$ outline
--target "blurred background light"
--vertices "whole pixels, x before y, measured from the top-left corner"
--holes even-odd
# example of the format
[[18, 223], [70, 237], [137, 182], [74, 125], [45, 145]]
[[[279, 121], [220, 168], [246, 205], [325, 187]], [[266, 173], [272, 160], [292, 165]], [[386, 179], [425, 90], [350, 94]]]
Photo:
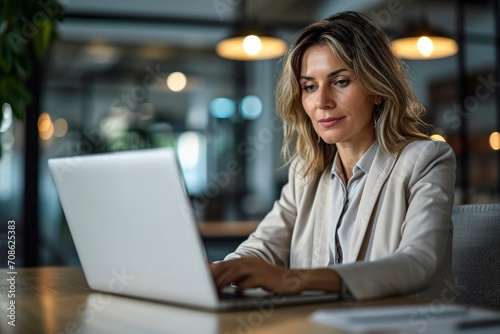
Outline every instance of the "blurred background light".
[[178, 92], [183, 91], [187, 84], [187, 79], [184, 73], [180, 72], [173, 72], [167, 77], [167, 81], [166, 82], [169, 89], [175, 92]]
[[145, 102], [140, 105], [138, 109], [138, 118], [143, 121], [147, 121], [152, 120], [155, 114], [155, 107], [152, 103], [148, 102]]
[[188, 169], [193, 169], [198, 165], [199, 161], [201, 141], [198, 133], [193, 131], [189, 131], [179, 134], [177, 145], [179, 161], [182, 167]]
[[2, 107], [2, 121], [0, 125], [0, 133], [8, 130], [12, 124], [13, 120], [12, 114], [12, 110], [10, 104], [6, 103], [4, 103]]
[[86, 55], [86, 59], [96, 64], [103, 65], [111, 65], [117, 62], [120, 56], [119, 52], [117, 48], [103, 41], [94, 41], [85, 47], [84, 51]]
[[53, 136], [54, 132], [54, 124], [53, 124], [49, 114], [47, 113], [41, 113], [38, 119], [38, 127], [39, 137], [43, 140], [48, 140]]
[[489, 142], [492, 149], [495, 150], [500, 150], [500, 133], [498, 132], [494, 132], [490, 135], [489, 140]]
[[67, 121], [63, 118], [59, 118], [54, 121], [54, 136], [58, 138], [61, 138], [67, 133], [68, 129], [68, 125]]
[[40, 132], [44, 132], [48, 130], [50, 128], [51, 122], [50, 115], [46, 113], [41, 113], [38, 119], [38, 129]]
[[270, 36], [245, 35], [247, 36], [237, 36], [225, 39], [218, 43], [216, 47], [216, 52], [220, 57], [228, 59], [246, 61], [270, 59], [280, 57], [285, 53], [288, 46], [286, 42], [279, 38]]
[[406, 37], [394, 40], [392, 43], [395, 53], [399, 55], [402, 58], [420, 60], [444, 58], [454, 55], [458, 52], [458, 45], [455, 40], [444, 36], [436, 35], [417, 35], [415, 36]]
[[427, 36], [423, 36], [418, 39], [417, 46], [417, 48], [422, 55], [426, 57], [430, 56], [432, 54], [434, 47], [432, 40], [428, 37]]
[[212, 116], [216, 118], [228, 118], [235, 114], [236, 108], [235, 103], [233, 100], [226, 98], [214, 98], [210, 103], [209, 107], [209, 111]]
[[248, 95], [243, 98], [240, 104], [241, 115], [246, 119], [254, 120], [258, 118], [261, 114], [262, 112], [263, 106], [262, 102], [260, 98], [254, 95]]
[[256, 55], [261, 51], [262, 47], [262, 43], [259, 37], [255, 35], [250, 35], [246, 37], [245, 37], [243, 41], [243, 48], [246, 53], [251, 56], [255, 56]]

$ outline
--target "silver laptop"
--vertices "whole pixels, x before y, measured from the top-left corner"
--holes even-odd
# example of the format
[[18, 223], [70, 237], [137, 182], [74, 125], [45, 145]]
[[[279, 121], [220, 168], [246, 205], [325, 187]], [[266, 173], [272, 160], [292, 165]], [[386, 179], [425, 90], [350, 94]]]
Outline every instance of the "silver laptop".
[[169, 148], [162, 148], [49, 159], [48, 163], [87, 282], [92, 289], [112, 293], [213, 310], [224, 310], [236, 308], [251, 308], [271, 305], [275, 306], [336, 300], [339, 296], [318, 291], [312, 291], [292, 296], [273, 295], [258, 289], [251, 289], [240, 295], [233, 293], [230, 287], [221, 294], [217, 291], [208, 266], [205, 251], [191, 204], [183, 183], [174, 150]]

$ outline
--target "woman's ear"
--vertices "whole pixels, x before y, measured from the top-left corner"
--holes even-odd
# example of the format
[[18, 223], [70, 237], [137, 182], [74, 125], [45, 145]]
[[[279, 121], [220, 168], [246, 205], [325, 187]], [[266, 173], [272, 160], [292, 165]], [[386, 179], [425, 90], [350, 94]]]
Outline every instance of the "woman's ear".
[[374, 104], [376, 105], [380, 105], [384, 100], [384, 98], [383, 97], [379, 95], [375, 95], [374, 98]]

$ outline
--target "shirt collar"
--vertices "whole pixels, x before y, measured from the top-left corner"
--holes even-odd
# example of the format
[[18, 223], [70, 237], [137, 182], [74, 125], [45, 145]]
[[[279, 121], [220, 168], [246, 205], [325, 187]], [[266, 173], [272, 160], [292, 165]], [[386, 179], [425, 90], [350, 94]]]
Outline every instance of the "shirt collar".
[[[367, 175], [374, 160], [375, 155], [378, 148], [378, 143], [376, 139], [370, 147], [356, 164], [353, 169], [353, 174], [356, 174], [360, 169]], [[335, 176], [343, 179], [343, 175], [342, 168], [339, 156], [337, 150], [333, 163], [331, 173], [331, 179]]]

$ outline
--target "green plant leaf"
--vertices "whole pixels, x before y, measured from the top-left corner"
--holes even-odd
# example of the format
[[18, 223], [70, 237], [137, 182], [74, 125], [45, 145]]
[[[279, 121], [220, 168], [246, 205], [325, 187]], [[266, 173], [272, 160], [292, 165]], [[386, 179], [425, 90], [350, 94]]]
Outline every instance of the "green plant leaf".
[[52, 22], [50, 19], [46, 19], [39, 27], [39, 31], [35, 36], [33, 40], [36, 56], [40, 59], [42, 59], [50, 44], [52, 29]]
[[53, 31], [54, 25], [53, 27], [53, 22], [49, 19], [47, 19], [40, 32], [41, 37], [42, 39], [43, 53], [44, 53], [49, 49]]
[[32, 102], [31, 101], [31, 95], [27, 89], [24, 83], [20, 78], [16, 77], [12, 77], [12, 78], [11, 82], [10, 80], [11, 90], [16, 97], [28, 103]]
[[13, 63], [12, 49], [10, 46], [10, 44], [7, 39], [6, 36], [1, 36], [0, 39], [0, 44], [1, 48], [0, 53], [0, 68], [3, 72], [8, 73], [11, 71]]
[[32, 99], [31, 95], [26, 88], [23, 81], [19, 77], [12, 75], [4, 76], [0, 82], [0, 89], [2, 101], [4, 103], [10, 103], [13, 113], [16, 118], [20, 120], [24, 120], [24, 109], [26, 104], [30, 103]]
[[10, 45], [16, 56], [22, 56], [26, 54], [26, 50], [28, 42], [28, 40], [27, 39], [23, 37], [22, 32], [20, 27], [13, 27], [8, 33], [6, 38]]
[[31, 59], [28, 57], [22, 56], [20, 56], [15, 58], [15, 65], [18, 73], [24, 78], [31, 76], [32, 72], [32, 68]]
[[4, 17], [7, 19], [5, 20], [10, 20], [13, 22], [19, 22], [22, 17], [24, 12], [23, 7], [23, 5], [24, 1], [6, 1]]
[[19, 102], [17, 103], [11, 104], [11, 106], [12, 112], [15, 118], [19, 120], [24, 122], [25, 118], [25, 107], [24, 103]]
[[26, 101], [23, 100], [16, 96], [13, 91], [8, 91], [4, 92], [6, 94], [3, 100], [2, 107], [4, 103], [8, 103], [11, 107], [12, 112], [15, 118], [21, 121], [24, 121], [25, 117], [25, 112], [24, 112], [26, 104]]
[[3, 20], [7, 21], [8, 20], [11, 18], [11, 12], [10, 5], [9, 1], [3, 0], [0, 4], [1, 11], [0, 11], [2, 19]]
[[33, 73], [33, 62], [37, 61], [34, 56], [41, 60], [50, 46], [51, 41], [56, 38], [55, 21], [63, 19], [63, 7], [58, 0], [0, 0], [0, 107], [5, 103], [10, 103], [15, 119], [24, 120], [26, 104], [31, 103], [32, 97], [26, 86], [26, 81]]
[[0, 35], [4, 35], [8, 29], [9, 27], [8, 21], [1, 16], [0, 17]]
[[47, 11], [46, 12], [51, 16], [53, 23], [56, 19], [58, 21], [62, 21], [64, 17], [64, 6], [57, 0], [47, 0], [46, 7], [46, 8], [50, 8], [53, 10]]

